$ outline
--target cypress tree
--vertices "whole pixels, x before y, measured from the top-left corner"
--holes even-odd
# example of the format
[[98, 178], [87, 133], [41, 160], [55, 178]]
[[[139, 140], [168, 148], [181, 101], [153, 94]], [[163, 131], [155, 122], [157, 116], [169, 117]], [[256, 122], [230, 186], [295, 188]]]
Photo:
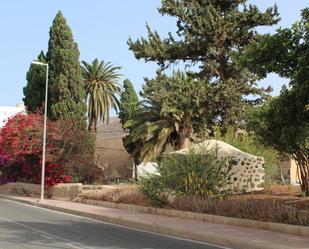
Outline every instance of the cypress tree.
[[[138, 115], [141, 111], [141, 107], [138, 98], [138, 96], [131, 81], [127, 80], [125, 80], [123, 84], [124, 91], [122, 92], [120, 100], [120, 108], [119, 117], [121, 120], [122, 125], [124, 126], [126, 122], [132, 119]], [[123, 138], [123, 144], [129, 154], [131, 154], [134, 160], [135, 164], [139, 164], [140, 160], [140, 153], [138, 152], [141, 145], [139, 142], [132, 142], [132, 139], [130, 135], [127, 135], [127, 136]], [[128, 133], [129, 131], [129, 133], [133, 130], [135, 126], [134, 125], [130, 125], [125, 128]], [[135, 176], [137, 176], [136, 167], [135, 169]]]
[[125, 80], [123, 84], [124, 91], [122, 92], [120, 102], [120, 107], [119, 118], [121, 119], [121, 123], [123, 124], [127, 122], [128, 120], [132, 119], [133, 115], [140, 111], [140, 107], [139, 103], [138, 96], [130, 80]]
[[243, 53], [245, 48], [257, 35], [255, 28], [261, 26], [275, 25], [279, 20], [276, 6], [269, 8], [263, 13], [254, 5], [246, 5], [246, 0], [162, 0], [162, 6], [158, 9], [161, 14], [177, 18], [177, 32], [175, 36], [170, 33], [167, 38], [162, 39], [156, 31], [152, 31], [148, 25], [148, 37], [133, 41], [130, 37], [128, 44], [137, 59], [143, 59], [156, 62], [163, 68], [182, 61], [188, 66], [200, 66], [196, 72], [196, 67], [190, 67], [195, 71], [190, 74], [203, 79], [206, 83], [211, 94], [209, 102], [213, 103], [213, 117], [208, 117], [221, 126], [223, 131], [230, 125], [236, 125], [242, 118], [247, 104], [255, 104], [261, 101], [271, 89], [259, 88], [255, 83], [255, 76], [239, 64], [238, 59]]
[[85, 120], [86, 108], [85, 96], [86, 96], [83, 83], [83, 79], [79, 61], [79, 52], [77, 44], [74, 42], [72, 32], [61, 12], [59, 11], [56, 16], [50, 29], [50, 35], [48, 47], [47, 58], [50, 67], [49, 80], [49, 92], [50, 96], [49, 101], [49, 117], [53, 119], [81, 120]]
[[[43, 107], [45, 98], [45, 94], [46, 74], [46, 69], [43, 67], [38, 65], [32, 64], [31, 64], [26, 77], [27, 81], [27, 85], [23, 88], [24, 97], [23, 100], [28, 112], [34, 112], [38, 110]], [[37, 60], [41, 62], [46, 63], [46, 58], [43, 51], [41, 51], [37, 58]]]

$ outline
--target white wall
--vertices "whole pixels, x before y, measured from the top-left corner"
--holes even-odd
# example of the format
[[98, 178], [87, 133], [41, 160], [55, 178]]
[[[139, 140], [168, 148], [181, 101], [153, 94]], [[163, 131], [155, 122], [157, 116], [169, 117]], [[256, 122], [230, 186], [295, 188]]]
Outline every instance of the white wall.
[[13, 116], [18, 113], [25, 112], [25, 108], [24, 105], [16, 105], [16, 107], [12, 107], [0, 106], [0, 128], [2, 128], [4, 126], [8, 119], [9, 118]]

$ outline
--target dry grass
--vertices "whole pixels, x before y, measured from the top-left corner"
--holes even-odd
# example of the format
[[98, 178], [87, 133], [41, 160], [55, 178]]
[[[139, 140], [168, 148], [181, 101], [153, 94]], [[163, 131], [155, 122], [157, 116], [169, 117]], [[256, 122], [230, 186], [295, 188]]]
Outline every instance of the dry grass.
[[81, 194], [80, 198], [84, 199], [88, 199], [118, 203], [134, 204], [136, 205], [147, 206], [150, 204], [149, 203], [139, 189], [139, 187], [135, 185], [131, 185], [133, 186], [129, 186], [118, 188], [107, 190], [88, 191]]
[[309, 212], [287, 204], [287, 199], [271, 198], [266, 199], [250, 198], [247, 196], [235, 196], [222, 199], [210, 198], [202, 200], [196, 197], [183, 197], [177, 198], [170, 204], [172, 208], [189, 211], [198, 212], [216, 215], [220, 215], [229, 217], [251, 219], [260, 221], [280, 223], [309, 226]]
[[[290, 189], [285, 186], [278, 191], [278, 186], [272, 188], [273, 194], [267, 193], [252, 194], [237, 196], [232, 196], [222, 199], [210, 198], [202, 200], [197, 197], [181, 197], [173, 198], [173, 201], [166, 207], [180, 210], [197, 212], [237, 218], [242, 218], [268, 222], [291, 224], [298, 225], [309, 226], [309, 199], [296, 197], [295, 192], [295, 188]], [[81, 194], [81, 198], [119, 203], [134, 204], [144, 206], [150, 206], [149, 202], [140, 190], [138, 185], [130, 185], [126, 186], [107, 190], [88, 191]]]
[[268, 194], [276, 196], [301, 196], [301, 191], [300, 186], [286, 185], [281, 185], [277, 184], [275, 185], [271, 185], [265, 189], [262, 193]]

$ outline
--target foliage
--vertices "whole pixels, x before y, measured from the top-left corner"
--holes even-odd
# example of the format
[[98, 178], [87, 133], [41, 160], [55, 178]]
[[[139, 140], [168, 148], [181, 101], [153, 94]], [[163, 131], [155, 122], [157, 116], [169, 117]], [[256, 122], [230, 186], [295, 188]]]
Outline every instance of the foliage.
[[163, 151], [168, 143], [172, 143], [175, 147], [182, 148], [186, 147], [189, 140], [202, 134], [206, 130], [209, 123], [207, 112], [207, 99], [208, 93], [203, 81], [194, 79], [184, 73], [178, 71], [169, 76], [158, 70], [156, 79], [145, 79], [145, 83], [141, 96], [145, 99], [141, 114], [135, 116], [124, 125], [124, 127], [135, 127], [129, 131], [131, 140], [134, 143], [140, 141], [140, 148], [137, 148], [140, 152], [143, 161], [149, 161]]
[[[130, 81], [126, 79], [123, 83], [123, 87], [124, 91], [121, 93], [120, 104], [120, 108], [119, 117], [121, 121], [123, 128], [125, 124], [125, 123], [139, 115], [141, 111], [141, 106], [139, 102], [138, 96], [134, 89], [134, 87]], [[140, 158], [139, 149], [142, 145], [138, 142], [133, 142], [131, 141], [131, 137], [132, 136], [128, 135], [123, 138], [123, 144], [129, 154], [133, 156], [135, 165], [140, 163]], [[126, 126], [125, 130], [130, 133], [134, 128], [134, 124], [130, 126]], [[137, 169], [135, 169], [135, 174], [137, 178]]]
[[[43, 67], [39, 65], [31, 64], [26, 77], [27, 81], [27, 85], [23, 88], [24, 97], [23, 100], [28, 112], [35, 112], [42, 108], [45, 98], [46, 75], [46, 68]], [[45, 55], [43, 51], [41, 51], [37, 58], [37, 61], [41, 62], [46, 63], [46, 59]]]
[[[309, 196], [309, 101], [309, 73], [308, 69], [309, 61], [309, 8], [303, 10], [301, 21], [293, 25], [291, 29], [279, 29], [275, 35], [268, 35], [260, 37], [259, 41], [252, 44], [243, 60], [263, 78], [267, 72], [274, 72], [282, 76], [290, 78], [290, 88], [284, 87], [279, 96], [272, 99], [252, 112], [249, 124], [249, 128], [254, 130], [264, 143], [273, 147], [280, 152], [293, 155], [297, 162], [301, 180], [302, 191]], [[275, 46], [284, 47], [284, 53], [278, 55]], [[270, 60], [264, 61], [265, 57]]]
[[[38, 114], [33, 114], [25, 115], [19, 114], [9, 119], [2, 129], [0, 135], [0, 155], [8, 157], [8, 161], [1, 165], [2, 176], [2, 180], [12, 181], [21, 180], [35, 183], [39, 183], [41, 178], [43, 122], [43, 116]], [[92, 142], [85, 138], [89, 137], [74, 121], [59, 121], [49, 121], [47, 127], [46, 164], [46, 177], [45, 179], [46, 185], [53, 185], [59, 182], [70, 182], [75, 172], [79, 172], [81, 168], [90, 165], [89, 155], [92, 150]]]
[[245, 132], [247, 131], [235, 133], [233, 129], [229, 128], [225, 134], [221, 134], [219, 128], [215, 133], [215, 138], [219, 140], [223, 141], [241, 150], [250, 154], [260, 156], [264, 158], [265, 162], [264, 166], [265, 170], [265, 175], [264, 179], [266, 184], [270, 184], [271, 180], [275, 177], [279, 175], [279, 168], [277, 162], [279, 157], [278, 152], [271, 147], [267, 146], [260, 142], [259, 138], [252, 132]]
[[86, 110], [86, 105], [85, 100], [86, 96], [83, 83], [82, 73], [79, 61], [79, 51], [76, 43], [74, 42], [72, 32], [61, 12], [59, 11], [56, 16], [50, 29], [50, 35], [47, 54], [47, 61], [49, 64], [49, 110], [48, 114], [51, 119], [77, 120], [81, 121], [85, 120]]
[[130, 120], [125, 123], [124, 128], [131, 127], [133, 128], [129, 135], [125, 138], [124, 142], [129, 144], [133, 144], [135, 145], [131, 154], [135, 158], [140, 158], [142, 162], [148, 162], [163, 151], [171, 140], [175, 135], [175, 131], [177, 131], [179, 118], [178, 116], [171, 113], [163, 113], [156, 107], [151, 106], [143, 105], [140, 113], [136, 115]]
[[91, 183], [98, 180], [102, 178], [101, 171], [94, 163], [94, 140], [93, 136], [84, 126], [84, 124], [77, 121], [59, 120], [55, 122], [55, 129], [51, 129], [47, 132], [51, 132], [51, 139], [50, 143], [54, 145], [57, 149], [51, 151], [47, 154], [51, 160], [58, 162], [59, 160], [64, 166], [66, 171], [71, 177], [72, 181], [76, 182], [87, 183]]
[[121, 91], [121, 88], [117, 82], [120, 76], [118, 72], [121, 68], [113, 65], [109, 62], [104, 64], [104, 61], [98, 62], [100, 60], [96, 59], [90, 64], [82, 60], [82, 70], [88, 101], [88, 110], [89, 130], [93, 130], [96, 131], [97, 127], [97, 120], [100, 119], [104, 121], [108, 122], [109, 118], [109, 114], [110, 108], [114, 108], [117, 112], [119, 106], [119, 102], [117, 98]]
[[142, 178], [141, 181], [141, 190], [144, 195], [149, 202], [151, 206], [159, 207], [163, 207], [167, 205], [168, 203], [168, 198], [169, 194], [168, 189], [167, 190], [164, 182], [163, 182], [161, 177], [156, 175], [151, 175], [146, 178]]
[[198, 153], [191, 151], [187, 155], [175, 153], [163, 155], [159, 162], [158, 171], [160, 175], [151, 175], [142, 179], [142, 190], [146, 197], [152, 202], [166, 204], [168, 195], [185, 196], [197, 196], [203, 199], [209, 196], [219, 196], [224, 193], [228, 183], [232, 162], [217, 158], [214, 154], [208, 153]]
[[162, 5], [159, 9], [160, 14], [177, 18], [177, 37], [170, 33], [167, 38], [162, 39], [157, 32], [152, 30], [147, 26], [148, 38], [141, 38], [136, 41], [129, 39], [128, 44], [137, 59], [145, 59], [145, 61], [155, 61], [163, 68], [182, 61], [193, 70], [198, 66], [199, 70], [191, 74], [204, 80], [208, 90], [212, 93], [208, 95], [208, 102], [212, 105], [204, 107], [211, 113], [208, 119], [220, 125], [223, 131], [230, 125], [236, 125], [243, 117], [243, 112], [248, 104], [255, 104], [261, 101], [270, 90], [261, 88], [256, 85], [254, 75], [238, 62], [237, 58], [241, 55], [248, 44], [256, 38], [255, 28], [276, 24], [279, 20], [276, 6], [269, 8], [263, 13], [254, 5], [247, 6], [244, 0], [231, 0], [227, 1], [216, 0], [212, 1], [198, 0], [162, 0]]

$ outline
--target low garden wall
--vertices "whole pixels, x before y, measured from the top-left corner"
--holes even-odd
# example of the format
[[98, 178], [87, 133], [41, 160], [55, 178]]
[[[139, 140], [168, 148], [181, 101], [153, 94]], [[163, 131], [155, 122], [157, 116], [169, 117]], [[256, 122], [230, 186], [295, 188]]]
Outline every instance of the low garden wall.
[[70, 201], [75, 199], [78, 195], [82, 193], [82, 190], [83, 184], [79, 183], [60, 183], [62, 184], [58, 184], [52, 187], [51, 192], [51, 198], [57, 200], [61, 200]]
[[8, 183], [1, 186], [0, 187], [0, 194], [15, 195], [28, 196], [35, 197], [39, 197], [40, 195], [41, 186], [39, 184], [21, 183], [17, 182], [15, 183]]
[[[120, 188], [123, 186], [121, 185], [84, 185], [81, 183], [61, 183], [52, 187], [51, 192], [51, 198], [55, 200], [58, 200], [71, 201], [78, 197], [81, 193], [89, 191], [101, 191], [99, 192], [109, 191], [113, 189]], [[123, 187], [125, 186], [124, 184]]]

